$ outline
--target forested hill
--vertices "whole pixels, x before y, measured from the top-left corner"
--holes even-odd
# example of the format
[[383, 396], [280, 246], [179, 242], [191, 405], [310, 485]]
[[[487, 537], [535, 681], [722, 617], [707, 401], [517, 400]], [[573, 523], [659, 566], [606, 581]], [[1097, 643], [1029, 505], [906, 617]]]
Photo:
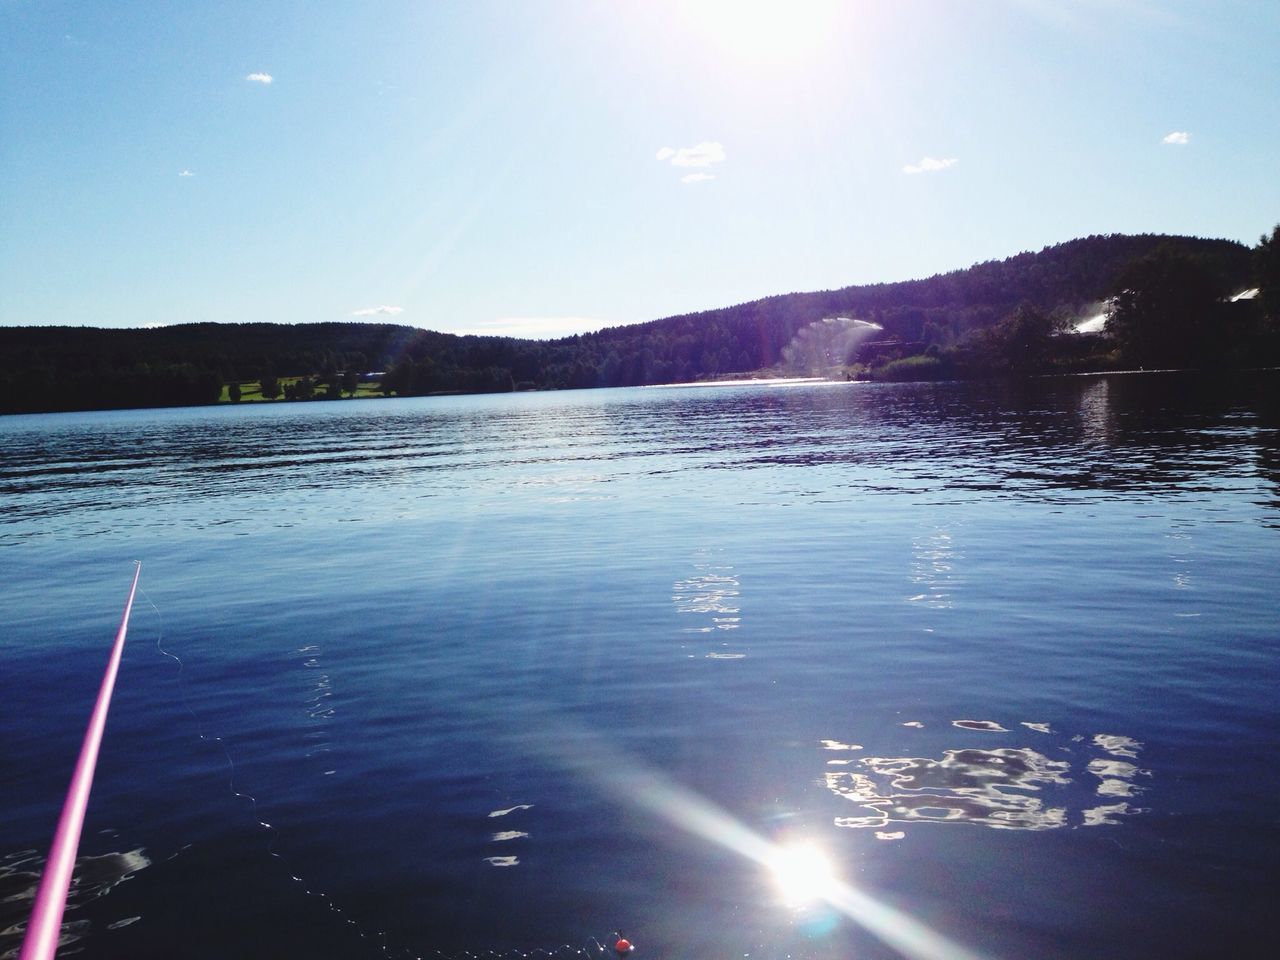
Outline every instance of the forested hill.
[[1020, 304], [1081, 315], [1111, 293], [1121, 270], [1159, 248], [1196, 260], [1224, 292], [1250, 284], [1250, 249], [1236, 242], [1152, 235], [1111, 235], [1086, 238], [924, 279], [773, 296], [758, 301], [547, 342], [445, 334], [388, 324], [182, 324], [146, 329], [43, 327], [0, 328], [0, 411], [9, 412], [215, 403], [225, 384], [305, 376], [315, 384], [333, 383], [329, 396], [339, 395], [341, 374], [379, 372], [384, 390], [400, 394], [627, 385], [681, 381], [775, 367], [802, 328], [826, 317], [854, 317], [882, 325], [876, 339], [901, 355], [913, 348], [948, 348], [996, 325]]
[[849, 287], [830, 291], [778, 295], [739, 305], [607, 330], [588, 338], [610, 346], [643, 343], [649, 338], [705, 337], [710, 330], [717, 333], [706, 345], [747, 351], [750, 369], [772, 365], [800, 328], [823, 317], [845, 316], [872, 321], [884, 326], [886, 337], [943, 344], [955, 341], [974, 328], [990, 327], [1023, 302], [1048, 311], [1061, 308], [1075, 316], [1083, 316], [1114, 292], [1112, 288], [1124, 267], [1160, 248], [1177, 250], [1205, 263], [1224, 288], [1234, 292], [1250, 282], [1250, 248], [1233, 241], [1145, 234], [1093, 236], [923, 279]]

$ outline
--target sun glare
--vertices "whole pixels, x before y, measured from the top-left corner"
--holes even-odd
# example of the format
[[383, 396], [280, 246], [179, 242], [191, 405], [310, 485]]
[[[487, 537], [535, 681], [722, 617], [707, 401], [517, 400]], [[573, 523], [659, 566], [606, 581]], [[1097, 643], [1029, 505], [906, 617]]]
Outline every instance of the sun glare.
[[964, 948], [904, 911], [883, 903], [840, 878], [828, 857], [812, 842], [798, 841], [773, 843], [702, 796], [670, 780], [663, 773], [631, 756], [621, 762], [617, 746], [600, 742], [581, 729], [561, 727], [538, 742], [566, 767], [626, 804], [648, 812], [684, 832], [734, 852], [762, 868], [775, 885], [781, 899], [794, 908], [822, 902], [870, 932], [909, 960], [984, 960], [979, 954]]
[[812, 843], [798, 843], [774, 848], [767, 865], [779, 894], [787, 905], [797, 907], [804, 906], [827, 899], [838, 889], [839, 882], [830, 859]]
[[836, 0], [792, 0], [786, 3], [775, 0], [679, 0], [677, 7], [680, 19], [687, 30], [729, 54], [749, 60], [781, 62], [791, 61], [815, 51], [829, 40], [845, 5]]

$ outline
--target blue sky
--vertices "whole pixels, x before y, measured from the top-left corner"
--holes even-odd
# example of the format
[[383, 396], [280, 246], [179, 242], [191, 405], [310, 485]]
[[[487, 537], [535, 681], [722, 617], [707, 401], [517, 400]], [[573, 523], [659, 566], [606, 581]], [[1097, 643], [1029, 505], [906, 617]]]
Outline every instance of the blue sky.
[[1231, 238], [1251, 244], [1280, 220], [1280, 3], [1026, 0], [768, 3], [751, 0], [631, 0], [423, 3], [88, 3], [0, 0], [0, 324], [131, 326], [184, 322], [389, 320], [437, 330], [549, 335], [635, 322], [783, 293], [920, 277], [1098, 232], [1155, 232]]

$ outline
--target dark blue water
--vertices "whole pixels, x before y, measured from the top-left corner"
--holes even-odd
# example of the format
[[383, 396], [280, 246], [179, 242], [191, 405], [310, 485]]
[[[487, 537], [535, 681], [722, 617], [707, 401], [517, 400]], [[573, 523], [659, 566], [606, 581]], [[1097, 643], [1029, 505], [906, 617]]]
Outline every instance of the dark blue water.
[[[1271, 888], [1280, 870], [1277, 682], [1280, 678], [1280, 379], [1265, 373], [1223, 383], [1177, 375], [1061, 379], [1015, 388], [986, 385], [829, 385], [659, 389], [0, 418], [0, 784], [0, 954], [16, 948], [21, 924], [137, 558], [143, 578], [81, 849], [83, 878], [67, 915], [69, 948], [93, 957], [369, 957], [572, 951], [621, 927], [639, 944], [638, 959], [938, 956], [1137, 957], [1272, 956]], [[755, 859], [801, 843], [820, 851], [841, 884], [823, 883], [810, 901]], [[946, 939], [921, 941], [916, 922]]]

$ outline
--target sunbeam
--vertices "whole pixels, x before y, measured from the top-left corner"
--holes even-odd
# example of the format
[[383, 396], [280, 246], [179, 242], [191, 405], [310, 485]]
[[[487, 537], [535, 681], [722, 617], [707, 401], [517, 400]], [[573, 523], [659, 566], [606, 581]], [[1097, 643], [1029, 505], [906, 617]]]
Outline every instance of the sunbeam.
[[718, 806], [633, 757], [621, 759], [616, 748], [610, 748], [583, 731], [561, 729], [540, 738], [543, 744], [557, 744], [553, 757], [599, 789], [686, 832], [734, 852], [766, 868], [787, 901], [824, 902], [911, 960], [993, 960], [956, 943], [903, 911], [886, 904], [838, 877], [829, 861], [816, 847], [780, 845], [764, 838]]

